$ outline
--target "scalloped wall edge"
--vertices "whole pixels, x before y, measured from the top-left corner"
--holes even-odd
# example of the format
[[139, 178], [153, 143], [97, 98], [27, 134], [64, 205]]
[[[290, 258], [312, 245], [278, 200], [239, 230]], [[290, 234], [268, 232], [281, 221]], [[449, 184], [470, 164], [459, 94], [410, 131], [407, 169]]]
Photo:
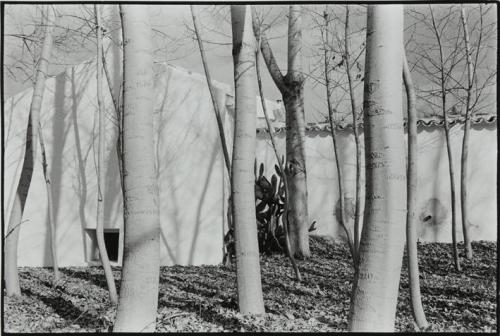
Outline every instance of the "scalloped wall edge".
[[[470, 118], [473, 125], [491, 125], [496, 124], [497, 119], [497, 115], [487, 115]], [[308, 123], [306, 126], [306, 131], [311, 132], [330, 131], [330, 125], [326, 122], [321, 123]], [[432, 119], [429, 120], [421, 119], [417, 121], [417, 127], [444, 127], [444, 120]], [[465, 123], [465, 117], [461, 117], [449, 120], [448, 124], [452, 126], [458, 123]], [[339, 124], [335, 126], [337, 130], [341, 130], [352, 129], [352, 124]], [[279, 133], [286, 130], [286, 126], [274, 127], [275, 132]], [[267, 128], [257, 128], [257, 133], [268, 133]], [[364, 123], [360, 122], [358, 127], [363, 128], [363, 124]], [[404, 127], [406, 127], [406, 120], [404, 123]]]

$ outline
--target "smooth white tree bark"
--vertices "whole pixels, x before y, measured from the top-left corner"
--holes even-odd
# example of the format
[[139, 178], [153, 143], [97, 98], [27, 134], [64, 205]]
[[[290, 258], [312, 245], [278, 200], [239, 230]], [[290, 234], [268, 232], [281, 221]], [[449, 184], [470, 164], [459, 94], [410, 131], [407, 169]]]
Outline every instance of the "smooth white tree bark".
[[96, 71], [97, 91], [96, 93], [98, 106], [98, 158], [97, 165], [98, 193], [96, 231], [96, 235], [99, 253], [105, 276], [108, 288], [110, 301], [112, 305], [117, 305], [118, 299], [114, 279], [104, 239], [104, 209], [105, 163], [105, 144], [106, 140], [105, 127], [105, 115], [106, 111], [103, 101], [102, 75], [103, 65], [102, 58], [102, 32], [100, 12], [99, 6], [94, 4], [94, 12], [96, 23], [97, 53], [96, 62], [97, 67]]
[[[361, 207], [361, 156], [362, 154], [360, 142], [360, 138], [358, 126], [356, 98], [354, 90], [354, 81], [352, 71], [349, 31], [350, 31], [350, 16], [349, 5], [346, 5], [346, 14], [344, 30], [345, 58], [345, 65], [348, 82], [351, 106], [351, 111], [353, 119], [353, 132], [355, 141], [356, 155], [356, 180], [355, 203], [354, 228], [353, 242], [355, 254], [357, 255], [359, 248], [360, 231]], [[354, 263], [357, 268], [357, 262], [355, 259]]]
[[122, 275], [116, 319], [113, 331], [124, 332], [150, 332], [155, 331], [158, 300], [160, 252], [159, 194], [156, 171], [154, 165], [154, 134], [153, 130], [154, 86], [152, 35], [147, 8], [143, 5], [120, 5], [124, 46], [124, 76], [123, 151], [124, 195], [124, 250]]
[[[466, 256], [468, 259], [472, 259], [473, 254], [469, 230], [469, 225], [468, 221], [469, 217], [468, 206], [468, 186], [467, 182], [468, 168], [468, 147], [470, 134], [471, 116], [471, 102], [472, 92], [474, 84], [473, 79], [475, 70], [473, 69], [473, 65], [471, 57], [471, 51], [469, 34], [465, 10], [462, 4], [461, 11], [461, 17], [464, 34], [467, 70], [466, 103], [466, 111], [464, 127], [464, 133], [462, 146], [461, 167], [461, 174], [460, 178], [461, 184], [461, 200], [462, 226]], [[481, 42], [482, 41], [478, 41], [478, 48]]]
[[351, 305], [349, 331], [393, 331], [405, 238], [406, 202], [406, 170], [402, 108], [403, 34], [403, 5], [368, 5], [364, 95], [364, 110], [366, 177], [366, 202], [364, 220], [359, 249], [359, 265], [356, 271]]
[[54, 283], [58, 282], [60, 278], [60, 274], [58, 264], [56, 230], [56, 226], [53, 208], [54, 208], [52, 195], [51, 184], [48, 172], [48, 166], [46, 153], [43, 135], [41, 126], [39, 121], [38, 127], [38, 131], [42, 160], [42, 165], [46, 188], [47, 196], [47, 205], [49, 225], [50, 247], [53, 267], [54, 275]]
[[5, 283], [7, 296], [16, 296], [21, 295], [17, 265], [17, 257], [19, 235], [22, 223], [22, 219], [28, 193], [31, 183], [36, 156], [37, 148], [36, 142], [38, 138], [39, 126], [39, 119], [42, 101], [45, 88], [45, 81], [52, 49], [54, 20], [55, 17], [53, 9], [46, 5], [43, 12], [46, 17], [45, 21], [46, 23], [45, 35], [39, 60], [37, 69], [32, 101], [31, 102], [26, 137], [25, 152], [21, 175], [16, 191], [16, 195], [12, 209], [6, 236], [4, 249], [5, 253]]
[[408, 260], [408, 274], [410, 286], [410, 297], [412, 305], [412, 310], [415, 321], [420, 329], [426, 329], [428, 325], [423, 308], [420, 287], [417, 243], [418, 235], [417, 231], [418, 227], [417, 207], [418, 195], [418, 157], [416, 95], [410, 71], [405, 53], [403, 53], [403, 77], [406, 91], [408, 116], [407, 120], [408, 138], [407, 188], [407, 199], [406, 244]]
[[256, 99], [255, 49], [256, 45], [252, 27], [252, 14], [250, 5], [231, 5], [231, 12], [235, 92], [235, 119], [232, 164], [231, 186], [233, 205], [233, 216], [235, 232], [236, 265], [237, 273], [238, 301], [240, 313], [245, 314], [260, 314], [265, 312], [264, 307], [261, 280], [257, 234], [255, 202], [254, 177], [253, 169], [255, 156], [256, 136]]

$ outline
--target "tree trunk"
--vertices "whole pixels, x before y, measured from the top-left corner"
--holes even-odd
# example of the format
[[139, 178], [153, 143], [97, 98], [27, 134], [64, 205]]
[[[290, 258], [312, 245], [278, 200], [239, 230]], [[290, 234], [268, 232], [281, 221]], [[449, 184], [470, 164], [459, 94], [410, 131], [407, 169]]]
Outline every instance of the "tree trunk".
[[254, 56], [255, 48], [255, 40], [252, 32], [251, 21], [251, 9], [249, 5], [231, 5], [231, 11], [235, 89], [235, 120], [231, 183], [233, 206], [233, 216], [235, 231], [236, 263], [239, 311], [243, 314], [258, 314], [265, 313], [262, 294], [256, 222], [253, 166], [255, 155], [256, 131], [255, 133], [256, 119], [255, 60]]
[[450, 186], [452, 214], [452, 235], [453, 253], [455, 269], [460, 272], [461, 270], [459, 259], [457, 241], [457, 231], [456, 208], [456, 197], [454, 171], [449, 133], [449, 127], [447, 115], [447, 111], [444, 109], [446, 105], [443, 99], [443, 108], [444, 120], [445, 136], [449, 167]]
[[122, 156], [122, 132], [123, 126], [122, 113], [123, 107], [114, 91], [111, 77], [106, 64], [106, 60], [104, 51], [102, 51], [102, 66], [106, 79], [107, 84], [113, 104], [114, 109], [116, 114], [117, 122], [117, 129], [116, 150], [118, 166], [120, 182], [120, 186], [122, 191], [122, 197], [123, 195], [123, 179]]
[[97, 67], [96, 71], [97, 91], [98, 113], [99, 117], [98, 144], [97, 180], [98, 190], [96, 233], [98, 248], [101, 261], [104, 271], [109, 292], [110, 301], [112, 305], [117, 305], [118, 299], [114, 279], [104, 239], [104, 204], [105, 162], [105, 108], [102, 95], [102, 35], [100, 19], [100, 12], [97, 5], [94, 4], [94, 11], [96, 23], [97, 53]]
[[402, 108], [402, 83], [403, 5], [369, 5], [367, 19], [366, 58], [364, 92], [364, 107], [366, 178], [366, 206], [359, 250], [359, 265], [355, 275], [351, 304], [349, 331], [394, 331], [394, 325], [399, 283], [404, 244], [404, 224], [406, 209], [406, 185], [405, 156]]
[[473, 67], [472, 63], [468, 29], [464, 7], [462, 5], [461, 12], [461, 16], [464, 33], [466, 55], [468, 81], [467, 83], [466, 113], [465, 117], [463, 143], [462, 146], [461, 169], [461, 201], [462, 225], [466, 255], [467, 259], [472, 259], [473, 254], [469, 231], [468, 216], [468, 201], [467, 194], [468, 188], [467, 184], [468, 162], [468, 146], [470, 129], [471, 107], [471, 95], [473, 87]]
[[285, 77], [281, 72], [274, 57], [265, 33], [260, 33], [260, 28], [255, 13], [253, 20], [253, 29], [255, 34], [260, 34], [260, 48], [267, 67], [272, 78], [282, 95], [286, 113], [286, 123], [287, 127], [286, 138], [286, 145], [287, 161], [285, 166], [290, 192], [289, 202], [290, 238], [291, 250], [294, 255], [300, 258], [306, 258], [310, 256], [309, 239], [309, 220], [307, 202], [307, 186], [305, 152], [305, 141], [304, 92], [304, 76], [302, 72], [302, 51], [301, 10], [299, 5], [290, 5], [289, 10], [288, 47], [288, 72]]
[[432, 9], [429, 5], [432, 22], [437, 41], [439, 46], [440, 64], [440, 72], [441, 78], [440, 78], [442, 106], [444, 122], [445, 137], [449, 166], [450, 188], [451, 199], [452, 229], [452, 238], [454, 265], [457, 271], [461, 270], [459, 259], [457, 243], [456, 203], [456, 198], [454, 173], [451, 148], [449, 136], [449, 127], [447, 115], [446, 96], [447, 96], [446, 83], [446, 77], [444, 67], [445, 63], [443, 53], [443, 47], [433, 13]]
[[451, 200], [452, 226], [452, 240], [453, 248], [454, 266], [457, 271], [461, 271], [461, 266], [460, 266], [458, 250], [457, 241], [457, 231], [456, 208], [456, 199], [454, 166], [453, 165], [451, 147], [449, 133], [449, 127], [447, 115], [447, 112], [445, 108], [447, 100], [443, 99], [443, 106], [444, 124], [446, 145], [449, 165], [450, 189], [451, 196]]
[[420, 288], [417, 243], [418, 234], [417, 233], [418, 223], [416, 214], [418, 197], [417, 188], [418, 184], [418, 158], [417, 135], [417, 115], [415, 106], [416, 102], [416, 95], [406, 57], [403, 52], [403, 77], [406, 90], [408, 118], [407, 122], [408, 128], [408, 152], [407, 175], [407, 208], [406, 229], [407, 243], [406, 243], [408, 259], [408, 269], [413, 317], [421, 330], [426, 329], [428, 325], [422, 305]]
[[50, 244], [51, 252], [54, 274], [54, 284], [60, 279], [60, 275], [58, 265], [56, 231], [55, 220], [53, 210], [53, 202], [51, 189], [50, 184], [50, 180], [47, 169], [48, 164], [47, 163], [46, 154], [43, 136], [41, 129], [40, 121], [38, 127], [38, 132], [42, 158], [42, 165], [45, 182], [46, 185], [48, 209], [49, 221], [49, 228]]
[[350, 48], [348, 34], [350, 25], [349, 16], [349, 5], [346, 5], [345, 37], [344, 41], [345, 45], [345, 64], [348, 81], [350, 98], [353, 121], [353, 130], [355, 142], [356, 156], [356, 180], [355, 203], [354, 232], [354, 250], [357, 255], [359, 248], [360, 231], [361, 197], [361, 151], [358, 126], [357, 117], [357, 111], [351, 67], [350, 58]]
[[324, 66], [328, 115], [328, 119], [330, 124], [335, 160], [338, 182], [339, 200], [341, 219], [341, 225], [346, 233], [348, 245], [353, 259], [353, 265], [355, 268], [357, 264], [356, 259], [357, 248], [353, 239], [352, 234], [347, 222], [345, 213], [343, 176], [339, 160], [339, 157], [336, 134], [336, 126], [334, 122], [334, 111], [331, 100], [331, 87], [329, 65], [330, 56], [328, 53], [328, 15], [325, 11], [324, 15], [325, 21], [325, 42], [323, 46], [324, 48]]
[[[265, 101], [260, 71], [259, 58], [259, 46], [256, 50], [256, 55], [255, 59], [256, 65], [256, 73], [260, 99], [269, 133], [270, 138], [274, 154], [278, 163], [281, 176], [285, 176], [285, 172], [284, 163], [279, 154], [275, 138], [274, 128], [269, 117]], [[288, 209], [288, 202], [285, 201], [283, 214], [281, 215], [285, 237], [286, 251], [292, 265], [295, 275], [297, 281], [303, 281], [295, 259], [294, 255], [291, 253], [290, 244], [288, 217], [289, 210]], [[289, 190], [288, 184], [286, 178], [283, 178], [284, 186], [285, 200], [288, 200]], [[258, 37], [258, 46], [260, 43], [260, 32]]]
[[286, 178], [290, 189], [289, 202], [289, 209], [291, 252], [299, 258], [310, 258], [309, 237], [309, 223], [307, 201], [307, 184], [305, 150], [305, 127], [304, 104], [304, 76], [302, 72], [302, 47], [301, 10], [300, 5], [290, 5], [289, 10], [288, 43], [288, 72], [284, 79], [286, 88], [281, 90], [286, 112], [286, 123], [287, 127], [286, 138]]
[[154, 163], [153, 115], [154, 101], [153, 63], [151, 30], [147, 6], [120, 5], [124, 46], [124, 71], [123, 156], [124, 186], [124, 252], [121, 284], [114, 332], [150, 332], [155, 331], [158, 299], [160, 252], [159, 193]]
[[345, 201], [344, 194], [343, 176], [339, 160], [339, 155], [336, 136], [336, 126], [333, 121], [334, 115], [333, 109], [331, 107], [330, 102], [328, 102], [329, 117], [329, 121], [330, 125], [335, 159], [335, 164], [337, 173], [338, 183], [339, 198], [339, 202], [341, 217], [341, 225], [346, 233], [348, 245], [350, 250], [353, 261], [354, 268], [356, 268], [357, 262], [357, 251], [355, 247], [351, 230], [348, 226], [347, 218], [346, 217], [344, 201]]
[[5, 283], [7, 296], [15, 296], [21, 294], [17, 266], [17, 256], [18, 242], [22, 218], [33, 173], [34, 165], [36, 161], [36, 141], [38, 134], [39, 117], [42, 103], [45, 86], [45, 79], [48, 68], [52, 45], [52, 36], [54, 20], [54, 12], [45, 5], [46, 23], [45, 35], [38, 65], [34, 90], [30, 108], [26, 135], [25, 154], [20, 178], [8, 226], [8, 234], [5, 240]]

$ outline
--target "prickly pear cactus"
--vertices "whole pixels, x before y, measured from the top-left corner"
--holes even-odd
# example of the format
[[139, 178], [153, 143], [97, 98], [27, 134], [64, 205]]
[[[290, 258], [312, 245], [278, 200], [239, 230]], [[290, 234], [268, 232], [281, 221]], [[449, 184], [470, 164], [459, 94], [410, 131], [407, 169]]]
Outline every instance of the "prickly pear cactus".
[[[275, 252], [286, 253], [285, 240], [282, 217], [285, 209], [285, 189], [282, 175], [279, 167], [275, 165], [275, 173], [268, 179], [264, 174], [265, 168], [263, 163], [258, 165], [256, 159], [254, 164], [255, 184], [256, 223], [258, 230], [258, 240], [260, 253], [265, 253], [270, 254]], [[225, 236], [224, 243], [226, 247], [227, 255], [225, 255], [223, 263], [226, 264], [234, 258], [235, 249], [234, 244], [234, 231], [231, 221], [229, 221], [229, 229]], [[315, 230], [314, 223], [311, 226], [310, 231]]]

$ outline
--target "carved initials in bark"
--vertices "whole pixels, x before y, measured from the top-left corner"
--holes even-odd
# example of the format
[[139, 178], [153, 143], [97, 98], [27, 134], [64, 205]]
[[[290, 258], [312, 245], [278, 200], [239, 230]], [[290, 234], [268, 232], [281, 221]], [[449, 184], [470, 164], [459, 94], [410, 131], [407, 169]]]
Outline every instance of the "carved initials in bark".
[[403, 124], [402, 107], [402, 75], [403, 15], [403, 5], [369, 5], [367, 16], [367, 35], [366, 48], [364, 112], [366, 175], [366, 204], [363, 228], [359, 248], [359, 265], [355, 272], [349, 322], [349, 331], [393, 331], [399, 284], [401, 265], [405, 240], [404, 224], [406, 213], [406, 185], [404, 179], [388, 179], [388, 175], [405, 175], [404, 140], [403, 128], [385, 128], [386, 125]]

